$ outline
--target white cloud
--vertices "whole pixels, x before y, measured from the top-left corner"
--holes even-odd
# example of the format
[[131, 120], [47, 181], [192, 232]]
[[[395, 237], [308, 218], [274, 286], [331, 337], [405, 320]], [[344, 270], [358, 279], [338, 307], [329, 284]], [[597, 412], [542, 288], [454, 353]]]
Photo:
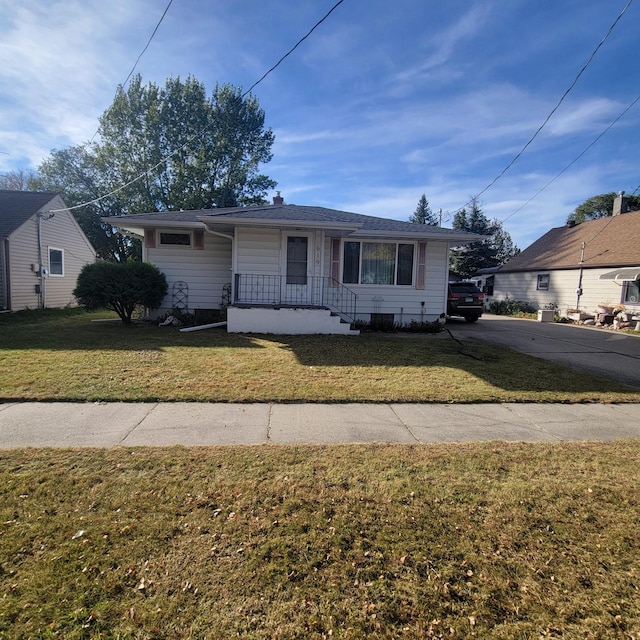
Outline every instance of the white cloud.
[[458, 20], [447, 28], [436, 31], [435, 35], [428, 39], [423, 48], [428, 52], [426, 58], [416, 65], [397, 74], [395, 78], [396, 82], [412, 84], [423, 80], [428, 77], [432, 79], [432, 75], [435, 71], [440, 79], [457, 77], [457, 73], [451, 69], [445, 70], [442, 66], [450, 61], [461, 41], [469, 39], [485, 28], [485, 24], [490, 12], [488, 6], [476, 5], [463, 14]]

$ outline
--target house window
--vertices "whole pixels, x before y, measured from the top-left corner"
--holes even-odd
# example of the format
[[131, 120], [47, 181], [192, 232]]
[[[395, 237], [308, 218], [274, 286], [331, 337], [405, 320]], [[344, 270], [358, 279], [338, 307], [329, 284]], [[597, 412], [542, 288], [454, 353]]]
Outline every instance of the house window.
[[634, 281], [629, 281], [625, 283], [624, 298], [624, 303], [632, 305], [640, 305], [640, 280]]
[[537, 290], [544, 291], [549, 291], [549, 286], [550, 278], [549, 274], [541, 274], [537, 276]]
[[286, 284], [303, 285], [307, 285], [307, 267], [308, 245], [308, 238], [304, 236], [297, 237], [291, 236], [287, 238], [287, 256], [286, 279]]
[[173, 245], [190, 246], [191, 242], [191, 234], [187, 233], [160, 233], [160, 244], [165, 245]]
[[49, 248], [49, 274], [52, 276], [63, 276], [64, 274], [63, 249], [59, 249]]
[[400, 285], [411, 285], [413, 281], [414, 244], [408, 244], [381, 242], [356, 242], [348, 241], [344, 243], [343, 264], [343, 284]]

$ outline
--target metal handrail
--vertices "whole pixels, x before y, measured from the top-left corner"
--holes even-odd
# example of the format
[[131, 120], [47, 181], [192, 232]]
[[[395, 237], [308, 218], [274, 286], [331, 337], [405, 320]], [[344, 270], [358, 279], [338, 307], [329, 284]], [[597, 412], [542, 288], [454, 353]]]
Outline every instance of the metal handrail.
[[234, 304], [242, 305], [291, 306], [313, 308], [326, 308], [336, 313], [349, 322], [355, 322], [357, 294], [333, 278], [324, 276], [293, 276], [250, 274], [235, 274]]

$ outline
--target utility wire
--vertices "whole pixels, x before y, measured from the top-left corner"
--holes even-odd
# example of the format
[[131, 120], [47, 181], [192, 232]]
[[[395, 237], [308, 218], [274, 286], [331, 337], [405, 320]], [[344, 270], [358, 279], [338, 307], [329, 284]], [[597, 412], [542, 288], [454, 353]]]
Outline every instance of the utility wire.
[[600, 42], [591, 54], [589, 58], [555, 106], [533, 135], [505, 168], [486, 186], [464, 205], [457, 210], [459, 211], [465, 208], [494, 185], [515, 163], [523, 154], [544, 128], [575, 86], [582, 75], [591, 63], [597, 53], [608, 38], [617, 24], [630, 6], [634, 0], [628, 0], [626, 5], [609, 28], [607, 32]]
[[524, 208], [536, 198], [552, 184], [557, 179], [562, 175], [593, 147], [626, 113], [640, 101], [640, 94], [599, 134], [576, 158], [575, 158], [549, 181], [533, 196], [508, 216], [501, 221], [504, 222], [515, 215]]
[[[167, 13], [173, 1], [174, 0], [169, 0], [169, 1], [164, 11], [145, 46], [137, 58], [133, 66], [125, 80], [122, 84], [124, 88], [133, 74], [140, 60], [150, 45], [157, 32]], [[98, 134], [100, 129], [98, 128], [89, 141], [81, 146], [84, 148], [93, 142], [93, 141]]]
[[132, 68], [127, 77], [122, 85], [124, 87], [127, 83], [133, 74], [141, 58], [144, 54], [150, 45], [152, 41], [172, 4], [173, 0], [169, 0], [169, 1], [164, 11], [150, 37], [148, 41], [136, 60]]
[[[67, 210], [73, 210], [97, 203], [121, 191], [140, 180], [165, 163], [173, 156], [183, 150], [195, 140], [201, 137], [207, 131], [208, 125], [189, 138], [185, 143], [163, 158], [157, 163], [142, 173], [126, 183], [111, 191], [97, 198], [87, 202], [67, 208]], [[345, 0], [338, 0], [326, 14], [284, 55], [247, 90], [242, 95], [243, 98], [269, 75], [311, 35]], [[62, 210], [51, 210], [53, 212]]]
[[325, 15], [322, 19], [315, 24], [289, 51], [280, 58], [276, 64], [272, 67], [246, 91], [244, 93], [242, 97], [244, 97], [249, 93], [269, 75], [290, 55], [297, 49], [299, 45], [307, 39], [315, 30], [318, 27], [323, 23], [344, 0], [339, 0]]

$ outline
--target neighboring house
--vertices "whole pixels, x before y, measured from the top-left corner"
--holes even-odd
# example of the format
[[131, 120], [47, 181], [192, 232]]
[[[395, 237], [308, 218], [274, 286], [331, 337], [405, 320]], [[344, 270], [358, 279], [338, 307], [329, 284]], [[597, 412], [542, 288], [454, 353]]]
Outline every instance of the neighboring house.
[[555, 304], [562, 312], [577, 310], [591, 315], [600, 306], [624, 305], [632, 310], [640, 307], [639, 283], [640, 271], [640, 211], [625, 213], [621, 195], [616, 200], [613, 216], [552, 229], [494, 273], [494, 299], [510, 298], [531, 303], [540, 308], [548, 304]]
[[232, 332], [283, 333], [350, 333], [350, 323], [357, 321], [404, 324], [437, 320], [446, 310], [449, 247], [477, 240], [476, 235], [425, 225], [421, 225], [318, 207], [285, 204], [279, 194], [271, 205], [178, 212], [164, 212], [105, 218], [104, 221], [125, 232], [143, 238], [143, 260], [153, 262], [167, 277], [169, 292], [156, 316], [171, 312], [175, 308], [186, 308], [204, 322], [211, 311], [227, 307], [228, 330]]
[[28, 308], [63, 307], [76, 304], [72, 293], [80, 270], [85, 264], [95, 261], [96, 255], [94, 249], [59, 195], [52, 192], [36, 192], [0, 190], [0, 309], [16, 311]]

